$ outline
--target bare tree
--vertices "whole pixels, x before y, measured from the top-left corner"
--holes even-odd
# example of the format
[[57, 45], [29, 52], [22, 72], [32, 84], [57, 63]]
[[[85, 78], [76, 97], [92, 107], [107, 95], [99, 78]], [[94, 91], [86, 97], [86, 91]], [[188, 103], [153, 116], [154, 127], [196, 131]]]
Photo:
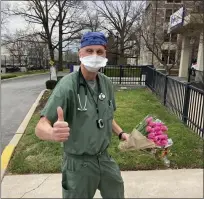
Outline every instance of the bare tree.
[[83, 2], [71, 0], [66, 0], [60, 1], [62, 0], [57, 0], [57, 3], [54, 8], [56, 13], [59, 13], [57, 20], [58, 22], [58, 37], [59, 37], [58, 41], [55, 46], [58, 50], [59, 54], [58, 67], [59, 65], [58, 69], [61, 70], [63, 69], [62, 65], [63, 57], [63, 49], [64, 49], [76, 39], [80, 39], [80, 31], [84, 29], [80, 21], [81, 17], [79, 16], [82, 14], [83, 10]]
[[[164, 68], [168, 71], [168, 64], [167, 65], [168, 54], [163, 54], [163, 56], [161, 56], [163, 52], [165, 44], [165, 42], [169, 42], [168, 36], [167, 38], [167, 41], [165, 37], [167, 36], [165, 33], [164, 33], [162, 28], [163, 26], [161, 20], [159, 23], [159, 21], [153, 26], [151, 26], [151, 23], [152, 19], [147, 16], [147, 13], [145, 13], [145, 18], [141, 24], [141, 26], [139, 30], [140, 31], [140, 35], [142, 40], [142, 44], [141, 44], [143, 49], [145, 48], [150, 52], [151, 52], [154, 57], [158, 60], [158, 62], [162, 64]], [[168, 63], [171, 62], [172, 64], [171, 69], [176, 63], [176, 61], [174, 60], [168, 60]], [[169, 43], [167, 48], [168, 52], [171, 47], [172, 43]], [[153, 63], [153, 56], [151, 59], [152, 65]]]
[[16, 33], [12, 35], [13, 34], [9, 34], [5, 35], [5, 39], [7, 43], [6, 44], [5, 46], [13, 60], [16, 59], [19, 65], [25, 64], [24, 61], [26, 59], [24, 59], [26, 48], [27, 46], [25, 42], [20, 39], [25, 33], [23, 30], [16, 30]]
[[88, 9], [87, 7], [86, 12], [84, 18], [85, 19], [82, 19], [81, 23], [83, 26], [85, 28], [92, 32], [102, 31], [104, 28], [102, 27], [103, 21], [101, 20], [97, 11], [96, 12], [94, 11], [90, 11], [89, 7]]
[[[143, 52], [145, 52], [145, 49], [152, 54], [151, 61], [152, 65], [156, 63], [164, 68], [167, 74], [170, 74], [173, 69], [179, 65], [180, 61], [181, 45], [182, 33], [186, 32], [190, 33], [191, 32], [195, 40], [198, 40], [199, 36], [199, 32], [203, 32], [201, 30], [204, 26], [204, 22], [203, 11], [204, 13], [203, 5], [203, 1], [196, 1], [191, 7], [191, 9], [185, 10], [185, 16], [191, 15], [191, 21], [196, 25], [188, 25], [188, 27], [182, 26], [182, 30], [180, 32], [181, 36], [178, 36], [176, 32], [172, 31], [173, 32], [168, 33], [167, 29], [164, 29], [164, 22], [162, 19], [163, 15], [163, 11], [157, 10], [157, 2], [155, 2], [154, 8], [150, 3], [143, 13], [143, 17], [142, 22], [140, 25], [139, 31], [141, 36]], [[173, 3], [172, 11], [175, 12], [180, 8], [174, 7], [175, 6]], [[184, 18], [184, 23], [188, 23], [189, 17]], [[185, 46], [190, 48], [192, 44], [189, 44], [189, 46]]]
[[39, 34], [42, 38], [43, 40], [47, 42], [51, 60], [55, 61], [54, 55], [54, 51], [56, 47], [54, 42], [54, 38], [53, 33], [54, 35], [54, 29], [57, 22], [58, 16], [55, 15], [52, 10], [55, 5], [56, 5], [57, 1], [50, 1], [46, 0], [42, 1], [38, 0], [31, 0], [27, 2], [22, 7], [18, 7], [12, 10], [10, 9], [8, 10], [10, 14], [14, 15], [18, 15], [24, 17], [27, 22], [31, 24], [38, 24], [42, 26], [43, 30], [39, 32]]
[[[44, 68], [48, 66], [48, 56], [47, 43], [41, 39], [40, 35], [38, 33], [34, 33], [37, 31], [33, 30], [33, 34], [26, 35], [22, 40], [22, 41], [26, 42], [28, 47], [27, 46], [26, 52], [27, 50], [27, 57], [32, 61], [26, 62], [29, 64], [34, 64], [40, 68]], [[32, 60], [33, 58], [34, 62]]]
[[117, 39], [117, 32], [118, 34], [118, 40], [119, 46], [118, 44], [117, 48], [115, 43], [115, 47], [118, 49], [119, 61], [120, 64], [124, 64], [126, 55], [125, 55], [128, 50], [130, 50], [136, 46], [139, 47], [139, 38], [137, 34], [135, 34], [135, 37], [133, 41], [132, 38], [138, 23], [140, 22], [141, 16], [141, 10], [144, 6], [144, 2], [138, 2], [130, 0], [122, 1], [106, 1], [104, 0], [99, 2], [97, 1], [93, 1], [94, 6], [98, 13], [100, 18], [103, 20], [103, 25], [101, 26], [111, 34], [114, 34]]
[[[33, 64], [37, 66], [41, 66], [46, 64], [45, 61], [47, 61], [47, 43], [43, 42], [39, 35], [35, 33], [31, 34], [27, 34], [29, 28], [26, 30], [18, 30], [13, 34], [7, 34], [4, 39], [3, 44], [8, 51], [13, 60], [16, 59], [18, 63], [20, 66], [24, 65], [27, 67], [30, 61], [31, 63], [29, 64]], [[33, 60], [34, 58], [35, 62], [34, 64], [32, 60], [32, 58]]]
[[43, 30], [39, 33], [44, 40], [48, 43], [48, 47], [50, 52], [50, 56], [51, 60], [55, 61], [54, 54], [54, 50], [57, 49], [59, 53], [58, 62], [59, 70], [62, 70], [62, 53], [64, 48], [71, 43], [75, 39], [79, 39], [80, 35], [79, 32], [84, 28], [80, 24], [79, 18], [82, 10], [80, 5], [83, 5], [83, 2], [71, 0], [62, 0], [64, 1], [58, 0], [51, 1], [45, 0], [44, 1], [38, 0], [30, 0], [24, 8], [18, 8], [10, 12], [15, 15], [20, 15], [24, 17], [29, 23], [38, 24], [42, 26]]
[[6, 3], [1, 1], [1, 30], [6, 28], [6, 23], [8, 22], [8, 18], [9, 16], [7, 12], [5, 11], [9, 9], [10, 5], [11, 4]]

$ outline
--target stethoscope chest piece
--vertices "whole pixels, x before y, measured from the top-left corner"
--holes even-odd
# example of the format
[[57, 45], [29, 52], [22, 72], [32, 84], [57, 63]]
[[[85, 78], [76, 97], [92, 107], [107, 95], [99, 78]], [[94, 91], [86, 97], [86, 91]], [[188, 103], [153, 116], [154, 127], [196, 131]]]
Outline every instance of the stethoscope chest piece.
[[103, 101], [106, 97], [105, 94], [101, 93], [99, 95], [99, 100]]
[[96, 121], [97, 123], [98, 128], [102, 129], [103, 127], [104, 129], [104, 124], [103, 119], [99, 119]]

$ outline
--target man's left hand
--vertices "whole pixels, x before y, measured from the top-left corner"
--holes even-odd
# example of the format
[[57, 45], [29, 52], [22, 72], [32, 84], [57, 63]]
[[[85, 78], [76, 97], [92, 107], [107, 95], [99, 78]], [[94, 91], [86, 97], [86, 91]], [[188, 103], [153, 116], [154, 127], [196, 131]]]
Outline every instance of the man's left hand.
[[123, 141], [127, 141], [129, 137], [129, 134], [125, 133], [123, 133], [121, 137], [122, 142]]

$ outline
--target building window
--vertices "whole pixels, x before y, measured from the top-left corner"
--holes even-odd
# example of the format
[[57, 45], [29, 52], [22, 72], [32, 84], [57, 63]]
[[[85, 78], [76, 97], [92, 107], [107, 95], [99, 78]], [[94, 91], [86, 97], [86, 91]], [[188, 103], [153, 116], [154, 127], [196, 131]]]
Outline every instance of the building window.
[[169, 64], [175, 64], [176, 50], [171, 50], [169, 56]]
[[174, 3], [181, 3], [181, 0], [174, 0]]
[[181, 0], [167, 0], [166, 3], [182, 3]]
[[164, 42], [169, 42], [170, 40], [170, 34], [167, 33], [167, 30], [164, 30]]
[[173, 10], [171, 9], [166, 9], [165, 17], [165, 21], [168, 22], [170, 22], [170, 16], [173, 14]]
[[171, 42], [177, 42], [177, 34], [176, 33], [172, 33], [171, 36]]
[[175, 61], [176, 55], [176, 50], [172, 50], [168, 51], [169, 50], [163, 50], [162, 53], [162, 62], [163, 60], [165, 64], [175, 64], [175, 63], [176, 59]]
[[164, 42], [169, 42], [170, 38], [170, 34], [167, 33], [167, 30], [164, 30]]
[[170, 39], [170, 34], [167, 33], [167, 30], [164, 30], [164, 42], [177, 42], [177, 34], [175, 33], [171, 33], [171, 37]]
[[163, 50], [162, 53], [162, 61], [166, 64], [168, 64], [168, 50]]

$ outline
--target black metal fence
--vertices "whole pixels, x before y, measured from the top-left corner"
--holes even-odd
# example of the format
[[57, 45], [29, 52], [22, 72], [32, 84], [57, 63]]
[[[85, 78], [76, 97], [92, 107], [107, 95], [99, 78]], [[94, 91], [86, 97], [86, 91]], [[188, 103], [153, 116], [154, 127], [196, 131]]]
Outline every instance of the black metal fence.
[[197, 82], [204, 85], [204, 72], [199, 70], [196, 70], [192, 68], [189, 68], [188, 73], [188, 82]]
[[140, 65], [135, 66], [125, 65], [109, 65], [99, 71], [101, 72], [108, 76], [114, 84], [127, 85], [134, 85], [136, 84], [145, 86], [146, 74], [146, 68], [147, 66], [152, 67], [151, 65], [144, 65], [138, 66]]
[[175, 114], [188, 126], [200, 136], [204, 139], [204, 89], [201, 87], [195, 87], [193, 83], [186, 82], [181, 82], [174, 78], [164, 74], [156, 70], [152, 65], [134, 66], [128, 66], [130, 65], [122, 66], [112, 66], [108, 65], [100, 71], [105, 74], [111, 79], [114, 84], [127, 85], [138, 85], [136, 84], [147, 86], [160, 98], [163, 104]]
[[157, 94], [162, 101], [165, 106], [166, 106], [182, 120], [186, 124], [193, 130], [198, 133], [198, 135], [204, 138], [204, 90], [195, 87], [188, 83], [181, 82], [157, 71], [154, 68], [146, 66], [146, 84], [151, 90]]

